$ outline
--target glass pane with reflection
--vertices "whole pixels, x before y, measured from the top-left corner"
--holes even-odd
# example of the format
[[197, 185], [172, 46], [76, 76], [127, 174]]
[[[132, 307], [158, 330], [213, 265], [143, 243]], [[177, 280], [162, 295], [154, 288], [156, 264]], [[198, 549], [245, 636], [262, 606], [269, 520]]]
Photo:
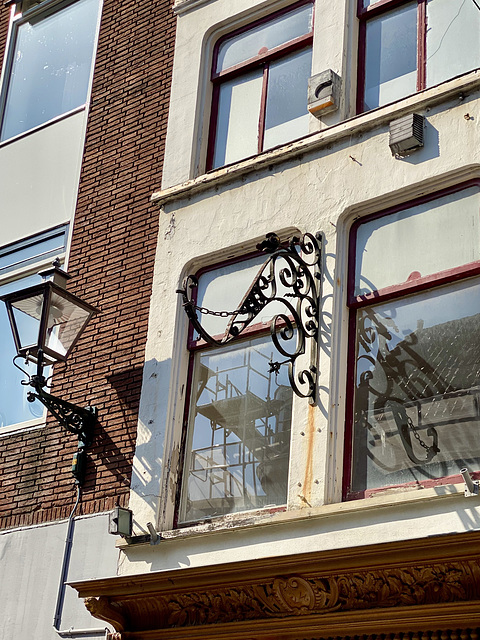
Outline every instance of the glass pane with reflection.
[[216, 69], [217, 73], [230, 67], [234, 66], [265, 52], [273, 49], [310, 32], [312, 28], [312, 20], [313, 8], [311, 3], [279, 17], [226, 40], [219, 47]]
[[266, 336], [224, 348], [210, 350], [196, 354], [191, 396], [190, 422], [188, 429], [180, 511], [180, 522], [195, 521], [231, 513], [286, 503], [292, 402], [292, 391], [289, 385], [287, 368], [282, 366], [277, 376], [269, 371], [269, 361], [277, 357], [270, 338]]
[[16, 34], [15, 53], [11, 69], [1, 133], [1, 141], [20, 134], [85, 104], [90, 78], [98, 12], [98, 0], [80, 0], [52, 14], [33, 17], [19, 26]]
[[308, 80], [311, 74], [312, 52], [310, 48], [286, 57], [270, 64], [268, 80], [268, 92], [266, 108], [264, 143], [264, 150], [296, 139], [308, 134], [309, 130], [309, 116], [307, 108]]
[[474, 69], [480, 67], [480, 10], [473, 1], [467, 2], [463, 0], [429, 0], [427, 6], [427, 14], [428, 24], [426, 45], [427, 49], [427, 87], [433, 86]]
[[[20, 383], [27, 377], [12, 364], [13, 359], [16, 354], [14, 342], [6, 310], [5, 304], [0, 301], [0, 334], [2, 338], [0, 342], [0, 428], [42, 417], [44, 413], [43, 406], [37, 401], [33, 403], [28, 402], [26, 398], [28, 388]], [[35, 275], [0, 286], [0, 296], [40, 283], [42, 279]], [[36, 368], [32, 365], [26, 365], [22, 360], [18, 364], [32, 376]], [[35, 333], [33, 340], [37, 339]]]
[[256, 154], [258, 150], [259, 121], [263, 80], [263, 70], [259, 69], [246, 75], [226, 82], [221, 85], [218, 102], [218, 111], [213, 164], [214, 168], [225, 165]]
[[366, 28], [366, 47], [364, 109], [369, 110], [389, 103], [416, 92], [417, 70], [417, 3], [413, 2], [368, 21]]
[[480, 280], [474, 279], [401, 299], [359, 310], [357, 316], [356, 386], [354, 408], [353, 491], [413, 482], [420, 484], [425, 481], [457, 474], [463, 466], [478, 470], [480, 462], [480, 342], [478, 338], [480, 327]]

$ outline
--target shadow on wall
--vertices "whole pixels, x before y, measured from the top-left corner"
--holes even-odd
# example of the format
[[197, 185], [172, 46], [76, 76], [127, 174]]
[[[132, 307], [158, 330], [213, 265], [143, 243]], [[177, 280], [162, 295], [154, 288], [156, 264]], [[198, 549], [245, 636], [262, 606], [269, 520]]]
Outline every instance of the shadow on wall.
[[[143, 374], [142, 397], [140, 406], [134, 464], [133, 463], [131, 489], [150, 502], [158, 502], [162, 470], [166, 430], [167, 413], [169, 401], [172, 361], [169, 359], [159, 362], [155, 358], [145, 363]], [[183, 403], [181, 403], [177, 410], [183, 411]], [[158, 503], [153, 506], [158, 509]]]

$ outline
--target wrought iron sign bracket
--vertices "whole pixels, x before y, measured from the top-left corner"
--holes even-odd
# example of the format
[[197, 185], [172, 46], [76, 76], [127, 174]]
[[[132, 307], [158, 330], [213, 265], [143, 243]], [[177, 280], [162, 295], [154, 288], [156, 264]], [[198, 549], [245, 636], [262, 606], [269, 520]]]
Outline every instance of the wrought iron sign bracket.
[[[182, 289], [176, 290], [182, 297], [185, 312], [198, 335], [211, 346], [223, 346], [240, 337], [242, 333], [270, 303], [283, 304], [283, 311], [275, 314], [270, 323], [272, 341], [280, 357], [278, 361], [270, 361], [270, 373], [277, 373], [282, 365], [288, 365], [289, 382], [293, 390], [298, 396], [309, 399], [313, 404], [316, 400], [318, 370], [316, 366], [319, 336], [321, 301], [321, 255], [322, 234], [304, 234], [302, 238], [292, 237], [287, 246], [283, 244], [275, 233], [269, 233], [256, 248], [269, 255], [245, 294], [238, 308], [233, 311], [214, 311], [196, 304], [196, 294], [199, 280], [193, 275], [186, 276]], [[201, 314], [230, 317], [223, 336], [212, 336], [205, 330], [199, 318]]]

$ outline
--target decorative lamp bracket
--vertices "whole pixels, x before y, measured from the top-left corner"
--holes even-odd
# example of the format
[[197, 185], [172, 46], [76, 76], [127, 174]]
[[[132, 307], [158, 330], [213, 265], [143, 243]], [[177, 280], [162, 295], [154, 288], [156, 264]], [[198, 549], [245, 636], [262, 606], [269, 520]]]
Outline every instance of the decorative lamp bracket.
[[61, 426], [78, 437], [79, 444], [79, 448], [86, 448], [92, 443], [93, 439], [94, 428], [97, 420], [97, 408], [88, 406], [83, 408], [56, 397], [44, 391], [43, 387], [42, 380], [39, 381], [37, 376], [32, 376], [30, 384], [34, 388], [36, 392], [29, 391], [27, 395], [27, 401], [32, 402], [38, 400], [53, 414]]
[[[276, 233], [269, 233], [263, 241], [257, 245], [257, 249], [270, 255], [261, 267], [236, 310], [232, 311], [214, 311], [197, 305], [197, 295], [198, 279], [192, 274], [184, 280], [183, 287], [177, 291], [182, 297], [185, 312], [198, 335], [211, 346], [223, 346], [238, 338], [270, 303], [281, 304], [284, 310], [275, 314], [269, 323], [273, 345], [280, 356], [280, 361], [270, 361], [270, 373], [277, 373], [282, 365], [287, 364], [291, 387], [298, 396], [311, 399], [312, 404], [316, 399], [317, 378], [318, 374], [316, 363], [319, 336], [321, 301], [321, 252], [322, 234], [304, 234], [302, 238], [292, 237], [287, 246], [283, 245]], [[223, 336], [212, 336], [205, 329], [200, 320], [201, 315], [230, 317]]]

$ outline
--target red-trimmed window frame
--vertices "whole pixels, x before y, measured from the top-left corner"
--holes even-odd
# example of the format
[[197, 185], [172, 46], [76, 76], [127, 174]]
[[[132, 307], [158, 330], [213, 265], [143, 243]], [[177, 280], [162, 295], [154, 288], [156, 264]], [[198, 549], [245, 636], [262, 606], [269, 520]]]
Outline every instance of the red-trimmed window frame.
[[[189, 322], [187, 338], [187, 347], [189, 355], [186, 392], [182, 423], [182, 431], [180, 447], [181, 455], [181, 461], [179, 467], [175, 497], [174, 519], [173, 528], [180, 528], [191, 527], [204, 521], [192, 522], [180, 522], [181, 491], [182, 493], [186, 453], [186, 448], [191, 409], [192, 387], [196, 353], [219, 348], [208, 344], [204, 339], [194, 339], [194, 326]], [[242, 263], [250, 259], [262, 256], [267, 259], [264, 253], [260, 251], [255, 251], [200, 268], [195, 275], [197, 279], [209, 272], [228, 266]], [[270, 334], [270, 322], [265, 323], [257, 323], [250, 325], [242, 331], [241, 337], [236, 340], [234, 344], [239, 344], [250, 339]], [[284, 512], [287, 508], [286, 504], [267, 508], [262, 510], [269, 513]], [[196, 304], [197, 301], [198, 287], [194, 292], [193, 299]], [[222, 335], [214, 335], [214, 339], [221, 339]], [[276, 325], [281, 328], [282, 323]]]
[[[367, 222], [400, 212], [412, 207], [437, 200], [444, 196], [459, 192], [473, 186], [480, 188], [480, 179], [473, 179], [446, 189], [415, 199], [359, 219], [352, 224], [349, 234], [348, 274], [347, 285], [347, 304], [349, 311], [347, 379], [347, 395], [345, 426], [345, 445], [342, 490], [342, 498], [347, 501], [371, 497], [389, 489], [414, 487], [419, 485], [416, 481], [401, 484], [389, 485], [362, 491], [352, 492], [350, 487], [352, 474], [354, 425], [354, 399], [356, 388], [356, 366], [355, 357], [357, 340], [356, 329], [358, 309], [400, 298], [407, 298], [419, 292], [436, 289], [444, 285], [471, 278], [480, 275], [480, 260], [465, 264], [459, 267], [442, 271], [402, 283], [384, 288], [366, 295], [354, 296], [356, 255], [356, 232], [359, 227]], [[434, 479], [422, 481], [422, 486], [426, 488], [463, 482], [461, 473]], [[480, 479], [480, 470], [471, 474], [474, 479]]]
[[[365, 86], [366, 46], [366, 34], [367, 24], [370, 19], [386, 13], [407, 4], [411, 4], [413, 0], [381, 0], [373, 5], [363, 8], [363, 0], [357, 0], [357, 16], [359, 20], [359, 43], [358, 66], [357, 91], [357, 113], [362, 113], [366, 110], [364, 103]], [[417, 92], [426, 88], [426, 43], [427, 25], [426, 8], [427, 0], [417, 0], [417, 81], [416, 88]]]
[[[260, 116], [258, 126], [258, 140], [257, 155], [263, 151], [266, 106], [268, 90], [268, 73], [270, 63], [295, 51], [299, 51], [313, 44], [313, 28], [315, 9], [314, 0], [300, 0], [300, 1], [223, 36], [216, 42], [213, 54], [211, 81], [213, 86], [206, 164], [207, 171], [214, 169], [214, 159], [217, 128], [220, 87], [226, 81], [245, 74], [259, 67], [263, 67], [263, 84], [261, 97]], [[230, 67], [218, 73], [215, 71], [217, 66], [219, 49], [225, 41], [269, 22], [296, 9], [308, 5], [313, 5], [313, 11], [312, 30], [308, 33], [238, 64]]]

